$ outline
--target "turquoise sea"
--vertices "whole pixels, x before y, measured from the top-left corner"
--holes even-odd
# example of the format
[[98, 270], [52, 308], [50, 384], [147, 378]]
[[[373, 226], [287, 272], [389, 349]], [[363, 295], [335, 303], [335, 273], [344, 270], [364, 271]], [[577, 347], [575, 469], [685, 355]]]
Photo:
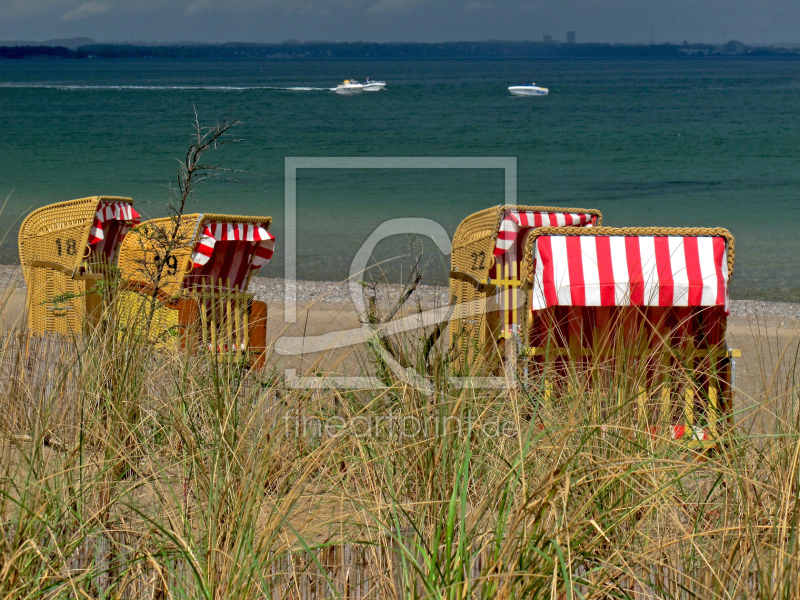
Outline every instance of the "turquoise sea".
[[[164, 215], [163, 202], [191, 136], [195, 111], [206, 126], [225, 114], [242, 118], [234, 133], [241, 141], [209, 153], [208, 162], [239, 171], [198, 186], [193, 211], [273, 215], [278, 242], [276, 256], [261, 275], [283, 277], [284, 157], [490, 156], [518, 158], [518, 203], [600, 208], [607, 226], [723, 226], [736, 236], [736, 263], [732, 297], [800, 301], [800, 61], [763, 60], [644, 60], [328, 61], [221, 62], [76, 60], [0, 60], [0, 200], [9, 199], [0, 219], [0, 264], [17, 262], [16, 233], [20, 218], [33, 208], [59, 201], [96, 194], [132, 196], [139, 211], [150, 216]], [[383, 220], [399, 217], [423, 217], [436, 220], [452, 233], [466, 214], [503, 202], [503, 173], [491, 170], [324, 170], [301, 170], [297, 182], [299, 278], [334, 281], [345, 278], [356, 249]], [[328, 90], [345, 77], [386, 79], [385, 91], [343, 98]], [[514, 98], [505, 88], [531, 80], [552, 90], [547, 98]], [[444, 281], [446, 269], [426, 243], [428, 281]], [[406, 240], [389, 240], [377, 250], [380, 259], [403, 253]], [[400, 259], [386, 268], [394, 278], [409, 263]]]

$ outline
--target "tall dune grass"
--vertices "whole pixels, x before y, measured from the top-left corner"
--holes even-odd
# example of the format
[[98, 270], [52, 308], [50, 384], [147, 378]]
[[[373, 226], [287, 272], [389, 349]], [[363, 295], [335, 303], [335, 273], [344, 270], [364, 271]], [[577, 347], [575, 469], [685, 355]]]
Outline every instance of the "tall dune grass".
[[[519, 372], [519, 385], [508, 389], [458, 389], [450, 383], [442, 348], [436, 349], [432, 395], [395, 380], [381, 390], [304, 390], [291, 388], [272, 370], [249, 371], [220, 354], [162, 349], [111, 324], [73, 339], [31, 339], [20, 333], [7, 333], [2, 341], [0, 497], [0, 597], [5, 598], [601, 598], [791, 598], [800, 595], [798, 500], [800, 448], [796, 379], [786, 373], [763, 402], [780, 418], [765, 436], [730, 426], [712, 451], [691, 450], [669, 436], [667, 425], [648, 418], [636, 372], [610, 372], [602, 391], [576, 379], [554, 392]], [[410, 337], [402, 343], [410, 361], [421, 354], [423, 344]]]

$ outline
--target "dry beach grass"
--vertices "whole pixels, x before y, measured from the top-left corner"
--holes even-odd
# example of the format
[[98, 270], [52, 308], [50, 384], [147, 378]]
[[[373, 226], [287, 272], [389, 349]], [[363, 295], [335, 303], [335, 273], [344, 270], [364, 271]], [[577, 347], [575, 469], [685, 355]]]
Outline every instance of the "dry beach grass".
[[[263, 371], [249, 371], [219, 355], [182, 353], [156, 347], [113, 326], [71, 340], [29, 339], [19, 332], [6, 333], [0, 345], [5, 393], [0, 398], [0, 598], [611, 598], [788, 598], [800, 595], [798, 365], [796, 355], [798, 332], [789, 315], [738, 314], [735, 303], [730, 335], [745, 348], [738, 371], [747, 375], [722, 442], [713, 452], [699, 453], [672, 439], [640, 408], [637, 370], [609, 373], [608, 386], [596, 390], [577, 378], [552, 398], [536, 380], [521, 379], [510, 389], [460, 389], [452, 384], [444, 347], [422, 362], [420, 336], [414, 331], [401, 340], [416, 372], [431, 374], [432, 393], [415, 389], [385, 371], [379, 390], [295, 389], [282, 378], [278, 356]], [[333, 357], [305, 357], [294, 365], [310, 376], [359, 368], [372, 375], [379, 367], [364, 346]], [[355, 316], [343, 303], [312, 304], [300, 293], [308, 318], [291, 327], [311, 333], [352, 326]], [[283, 330], [279, 301], [270, 307], [272, 338]]]

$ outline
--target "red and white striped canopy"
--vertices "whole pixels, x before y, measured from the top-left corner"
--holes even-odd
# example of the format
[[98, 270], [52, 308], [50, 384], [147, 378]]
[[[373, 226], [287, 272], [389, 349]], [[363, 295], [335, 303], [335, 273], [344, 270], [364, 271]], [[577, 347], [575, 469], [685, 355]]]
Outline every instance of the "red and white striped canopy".
[[130, 228], [140, 224], [140, 216], [129, 202], [109, 201], [110, 202], [99, 202], [90, 232], [88, 243], [91, 247], [93, 254], [103, 254], [110, 260], [114, 258], [116, 251]]
[[724, 237], [662, 236], [543, 235], [536, 238], [533, 245], [534, 271], [532, 310], [539, 310], [552, 306], [724, 306], [728, 311], [728, 288], [727, 245]]
[[269, 261], [273, 255], [275, 238], [267, 230], [265, 224], [245, 223], [208, 222], [203, 224], [203, 234], [192, 255], [193, 267], [200, 267], [206, 264], [210, 259], [217, 241], [233, 241], [252, 242], [256, 247], [249, 265], [252, 270], [258, 269]]
[[130, 203], [126, 202], [112, 201], [114, 202], [100, 202], [97, 208], [94, 221], [91, 229], [88, 244], [94, 244], [105, 239], [104, 225], [113, 220], [125, 222], [132, 226], [138, 225], [140, 221], [140, 215], [135, 211]]
[[[253, 223], [204, 222], [202, 226], [202, 235], [192, 254], [193, 270], [187, 281], [187, 285], [195, 285], [207, 281], [216, 282], [220, 280], [231, 283], [233, 287], [242, 288], [250, 272], [256, 271], [273, 257], [275, 238], [267, 230], [267, 224]], [[214, 251], [219, 248], [218, 242], [226, 242], [224, 252]]]
[[592, 227], [596, 222], [596, 215], [585, 213], [579, 213], [507, 210], [502, 219], [494, 252], [494, 256], [501, 256], [510, 248], [517, 239], [520, 233], [532, 227], [563, 227], [567, 226], [578, 227]]

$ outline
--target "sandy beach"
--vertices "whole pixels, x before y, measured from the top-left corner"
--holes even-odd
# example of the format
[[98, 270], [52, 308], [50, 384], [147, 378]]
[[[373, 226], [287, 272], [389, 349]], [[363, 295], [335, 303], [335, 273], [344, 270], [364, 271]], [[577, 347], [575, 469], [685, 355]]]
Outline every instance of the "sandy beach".
[[[728, 334], [729, 346], [743, 351], [736, 365], [736, 383], [742, 407], [757, 404], [765, 391], [780, 385], [793, 365], [800, 340], [800, 304], [751, 300], [731, 300]], [[284, 302], [286, 287], [284, 279], [256, 277], [252, 280], [249, 289], [257, 299], [267, 302], [269, 309], [268, 337], [271, 344], [281, 337], [317, 336], [361, 328], [361, 324], [346, 282], [297, 281], [293, 286], [296, 296], [297, 317], [292, 323], [286, 323]], [[360, 371], [362, 355], [358, 347], [347, 347], [323, 353], [304, 353], [300, 356], [273, 356], [274, 365], [280, 369], [293, 368], [302, 374], [316, 369], [347, 376]], [[25, 286], [19, 266], [0, 266], [0, 289], [10, 290], [0, 325], [7, 328], [20, 325], [25, 301]], [[407, 310], [430, 309], [446, 305], [449, 294], [447, 288], [422, 285], [414, 292], [406, 304]], [[379, 293], [379, 306], [386, 307], [401, 295], [402, 285], [385, 285]]]

